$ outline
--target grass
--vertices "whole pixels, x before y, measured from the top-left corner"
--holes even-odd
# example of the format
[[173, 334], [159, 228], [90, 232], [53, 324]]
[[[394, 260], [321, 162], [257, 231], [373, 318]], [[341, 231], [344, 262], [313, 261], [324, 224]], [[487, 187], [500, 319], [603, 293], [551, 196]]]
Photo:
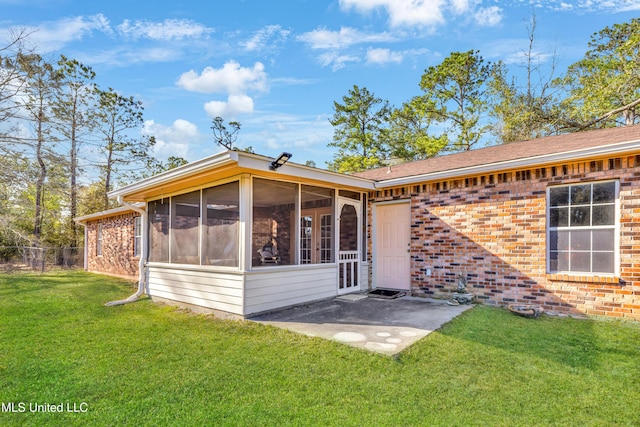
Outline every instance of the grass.
[[[640, 425], [640, 323], [544, 317], [534, 320], [519, 318], [504, 310], [481, 306], [467, 312], [403, 352], [398, 358], [387, 357], [316, 338], [310, 338], [255, 323], [226, 321], [157, 305], [147, 300], [123, 306], [104, 307], [103, 302], [128, 296], [133, 290], [130, 284], [111, 278], [79, 272], [36, 275], [20, 274], [0, 275], [0, 403], [25, 403], [25, 413], [0, 412], [0, 425], [98, 425], [175, 425], [296, 425], [384, 426], [435, 425], [578, 425], [583, 426]], [[75, 404], [87, 412], [30, 412], [29, 404]]]

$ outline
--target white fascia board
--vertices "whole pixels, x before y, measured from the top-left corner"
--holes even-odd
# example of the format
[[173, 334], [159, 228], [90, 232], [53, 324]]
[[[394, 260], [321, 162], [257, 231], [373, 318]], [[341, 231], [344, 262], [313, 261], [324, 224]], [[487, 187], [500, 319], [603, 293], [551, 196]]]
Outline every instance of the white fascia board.
[[[337, 186], [346, 186], [359, 188], [365, 190], [375, 190], [374, 181], [364, 178], [357, 177], [293, 163], [286, 163], [274, 172], [279, 173], [284, 176], [322, 181]], [[238, 166], [258, 171], [269, 172], [274, 173], [269, 167], [273, 159], [253, 154], [241, 152], [238, 161]]]
[[379, 181], [375, 183], [376, 189], [387, 188], [404, 185], [415, 184], [428, 181], [436, 181], [456, 178], [464, 176], [478, 175], [498, 172], [502, 170], [507, 170], [530, 167], [537, 165], [549, 164], [566, 161], [577, 161], [583, 159], [604, 156], [614, 156], [626, 154], [634, 152], [640, 152], [640, 140], [635, 140], [602, 146], [544, 155], [487, 164], [463, 168], [442, 171], [431, 173]]
[[96, 212], [91, 214], [88, 214], [83, 216], [75, 217], [74, 220], [76, 223], [83, 224], [94, 219], [96, 219], [113, 216], [123, 213], [134, 211], [138, 209], [144, 210], [147, 204], [140, 202], [132, 204], [132, 206], [122, 206], [115, 208], [103, 211]]
[[238, 158], [238, 152], [232, 151], [227, 151], [196, 161], [187, 164], [153, 176], [118, 189], [109, 192], [108, 196], [120, 200], [127, 195], [165, 184], [180, 178], [185, 178], [202, 172], [214, 168], [237, 162]]
[[[240, 167], [259, 171], [272, 172], [269, 167], [271, 163], [275, 159], [251, 153], [229, 150], [185, 165], [137, 182], [109, 192], [108, 196], [122, 201], [125, 196], [194, 175], [212, 169], [235, 163]], [[361, 178], [292, 163], [288, 163], [278, 168], [276, 172], [286, 176], [296, 177], [323, 181], [333, 185], [360, 188], [364, 190], [375, 190], [374, 181], [365, 178]]]

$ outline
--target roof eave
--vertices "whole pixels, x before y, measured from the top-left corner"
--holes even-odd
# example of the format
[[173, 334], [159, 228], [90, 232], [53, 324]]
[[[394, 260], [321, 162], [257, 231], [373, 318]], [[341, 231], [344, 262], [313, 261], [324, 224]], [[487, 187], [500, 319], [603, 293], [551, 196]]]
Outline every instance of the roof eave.
[[232, 151], [226, 151], [170, 170], [109, 192], [107, 196], [121, 200], [131, 194], [133, 194], [171, 182], [177, 179], [194, 175], [213, 168], [230, 164], [238, 161], [238, 152]]
[[416, 175], [377, 181], [375, 184], [376, 189], [388, 188], [398, 186], [415, 184], [428, 181], [435, 181], [458, 178], [466, 176], [478, 175], [502, 171], [562, 162], [565, 161], [574, 161], [592, 158], [626, 154], [640, 151], [640, 140], [627, 141], [609, 145], [575, 150], [559, 153], [550, 154], [492, 163], [474, 166]]
[[[121, 207], [114, 208], [85, 215], [74, 218], [74, 222], [83, 225], [90, 221], [113, 216], [120, 214], [131, 212], [135, 212], [135, 209], [130, 206], [119, 206]], [[136, 203], [132, 205], [139, 209], [145, 209], [146, 204], [142, 203]]]
[[[121, 202], [128, 196], [151, 189], [216, 168], [234, 164], [241, 168], [254, 170], [259, 172], [274, 173], [269, 167], [274, 159], [250, 153], [229, 150], [188, 164], [109, 192], [108, 197], [116, 198]], [[288, 162], [276, 171], [284, 176], [310, 179], [318, 181], [330, 182], [335, 185], [371, 190], [375, 190], [374, 181], [369, 179], [351, 176]]]

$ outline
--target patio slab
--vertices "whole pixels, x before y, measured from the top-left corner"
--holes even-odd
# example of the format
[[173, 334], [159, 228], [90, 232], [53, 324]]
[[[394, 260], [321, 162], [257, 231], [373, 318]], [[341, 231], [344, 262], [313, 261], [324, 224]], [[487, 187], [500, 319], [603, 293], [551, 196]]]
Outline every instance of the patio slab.
[[249, 320], [281, 328], [311, 336], [333, 340], [356, 347], [389, 355], [397, 354], [420, 339], [439, 328], [472, 306], [468, 305], [451, 306], [445, 301], [406, 296], [394, 299], [369, 298], [364, 294], [351, 294], [313, 303], [298, 306], [250, 318]]

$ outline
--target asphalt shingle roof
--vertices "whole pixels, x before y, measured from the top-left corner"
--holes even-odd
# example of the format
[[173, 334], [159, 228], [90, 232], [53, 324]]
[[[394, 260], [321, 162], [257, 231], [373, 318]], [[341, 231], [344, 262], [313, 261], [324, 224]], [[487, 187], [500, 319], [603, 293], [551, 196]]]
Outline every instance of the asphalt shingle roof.
[[353, 174], [356, 176], [379, 181], [447, 171], [477, 166], [516, 160], [540, 156], [557, 154], [637, 140], [640, 141], [640, 125], [604, 129], [545, 137], [537, 139], [493, 146], [417, 161], [394, 165]]

